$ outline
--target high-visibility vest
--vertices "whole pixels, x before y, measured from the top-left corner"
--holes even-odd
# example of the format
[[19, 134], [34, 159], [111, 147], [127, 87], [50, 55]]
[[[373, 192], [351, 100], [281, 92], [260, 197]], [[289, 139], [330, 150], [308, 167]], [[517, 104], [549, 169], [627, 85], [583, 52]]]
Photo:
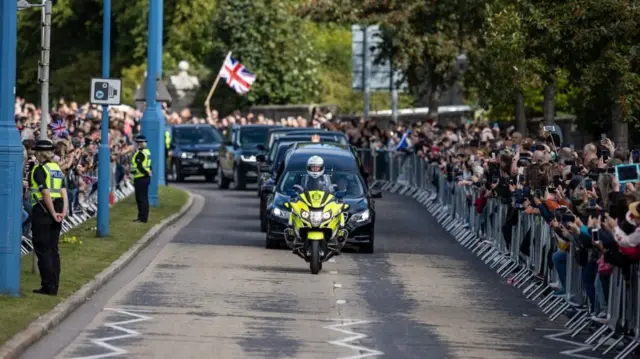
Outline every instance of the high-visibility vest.
[[171, 138], [170, 132], [171, 131], [167, 130], [165, 132], [165, 145], [166, 149], [168, 149], [170, 148]]
[[145, 148], [146, 149], [140, 150], [139, 150], [133, 155], [132, 160], [132, 172], [134, 175], [134, 179], [141, 178], [145, 176], [145, 174], [137, 170], [137, 161], [136, 163], [137, 156], [141, 154], [145, 156], [145, 158], [142, 164], [144, 169], [148, 172], [151, 170], [151, 154], [149, 150]]
[[64, 174], [58, 164], [54, 162], [48, 162], [43, 165], [37, 165], [32, 169], [30, 177], [30, 196], [32, 205], [36, 205], [38, 202], [42, 201], [43, 197], [38, 185], [35, 181], [34, 174], [36, 169], [39, 167], [43, 168], [45, 172], [47, 188], [52, 199], [62, 198], [62, 194], [61, 192], [64, 178]]

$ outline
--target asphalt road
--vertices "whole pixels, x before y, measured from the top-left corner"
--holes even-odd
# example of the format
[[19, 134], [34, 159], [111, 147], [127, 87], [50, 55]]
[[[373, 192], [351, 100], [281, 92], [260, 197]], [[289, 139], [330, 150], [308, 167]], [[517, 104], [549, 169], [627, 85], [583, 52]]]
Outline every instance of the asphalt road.
[[182, 185], [197, 195], [195, 205], [188, 215], [154, 242], [128, 267], [71, 316], [22, 356], [27, 359], [74, 358], [278, 358], [349, 359], [381, 357], [393, 359], [414, 358], [567, 358], [559, 352], [576, 347], [543, 338], [549, 329], [558, 329], [558, 325], [549, 322], [535, 305], [526, 301], [517, 290], [500, 281], [499, 277], [475, 257], [461, 248], [420, 205], [407, 198], [386, 193], [377, 203], [376, 254], [345, 253], [325, 265], [320, 275], [310, 275], [307, 263], [286, 250], [268, 250], [264, 248], [264, 234], [259, 231], [258, 202], [254, 189], [240, 192], [232, 190], [220, 191], [212, 184], [194, 182]]

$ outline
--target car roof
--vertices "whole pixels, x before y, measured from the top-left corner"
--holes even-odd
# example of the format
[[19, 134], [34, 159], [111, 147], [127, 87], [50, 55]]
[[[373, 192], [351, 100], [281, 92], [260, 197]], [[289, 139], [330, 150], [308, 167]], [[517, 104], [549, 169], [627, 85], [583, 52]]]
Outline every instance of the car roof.
[[[292, 127], [287, 127], [277, 126], [279, 127], [272, 128], [269, 133], [275, 133], [282, 132], [280, 133], [291, 132], [300, 132], [308, 130], [308, 128]], [[327, 131], [323, 130], [319, 129], [318, 131], [326, 132]]]
[[308, 159], [312, 156], [321, 156], [325, 162], [325, 168], [328, 168], [339, 171], [346, 171], [359, 173], [358, 165], [353, 153], [344, 146], [340, 147], [333, 144], [323, 144], [312, 143], [308, 144], [302, 144], [294, 149], [288, 156], [286, 164], [285, 171], [305, 169]]
[[276, 128], [280, 126], [278, 125], [274, 125], [260, 124], [240, 125], [234, 124], [233, 127], [237, 129], [252, 128]]

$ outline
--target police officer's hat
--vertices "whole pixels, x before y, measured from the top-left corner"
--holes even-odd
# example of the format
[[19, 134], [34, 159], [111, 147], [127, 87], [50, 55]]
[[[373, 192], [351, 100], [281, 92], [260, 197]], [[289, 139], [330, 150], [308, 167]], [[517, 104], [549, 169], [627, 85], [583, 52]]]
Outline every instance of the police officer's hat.
[[35, 151], [52, 151], [55, 149], [54, 145], [52, 141], [48, 139], [44, 139], [46, 140], [38, 140], [35, 145], [34, 148]]
[[143, 135], [139, 135], [135, 137], [135, 141], [136, 143], [140, 143], [147, 142], [146, 137]]

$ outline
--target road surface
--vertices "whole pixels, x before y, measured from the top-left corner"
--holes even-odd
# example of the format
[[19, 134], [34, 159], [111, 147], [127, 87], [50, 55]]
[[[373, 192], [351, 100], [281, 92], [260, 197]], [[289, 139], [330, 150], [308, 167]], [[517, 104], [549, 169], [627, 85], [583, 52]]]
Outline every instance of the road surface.
[[149, 246], [136, 260], [58, 327], [22, 356], [27, 359], [74, 358], [295, 358], [305, 359], [424, 358], [567, 358], [559, 353], [575, 346], [542, 338], [559, 325], [549, 322], [535, 305], [526, 301], [519, 291], [500, 281], [499, 277], [479, 260], [458, 245], [421, 206], [410, 199], [386, 193], [377, 203], [376, 254], [345, 253], [325, 265], [320, 275], [310, 275], [307, 263], [286, 250], [268, 250], [264, 248], [264, 234], [259, 231], [258, 202], [255, 191], [218, 190], [214, 184], [191, 182], [181, 186], [197, 194], [195, 204], [189, 214]]

